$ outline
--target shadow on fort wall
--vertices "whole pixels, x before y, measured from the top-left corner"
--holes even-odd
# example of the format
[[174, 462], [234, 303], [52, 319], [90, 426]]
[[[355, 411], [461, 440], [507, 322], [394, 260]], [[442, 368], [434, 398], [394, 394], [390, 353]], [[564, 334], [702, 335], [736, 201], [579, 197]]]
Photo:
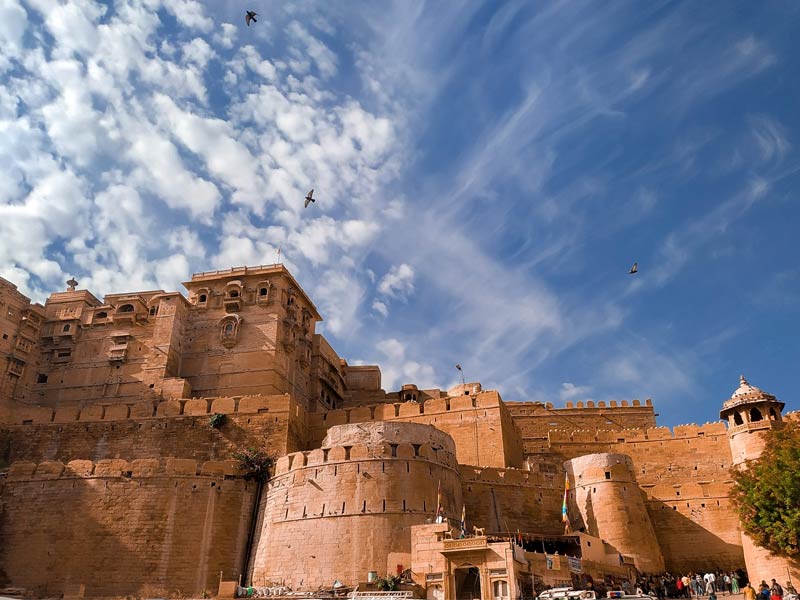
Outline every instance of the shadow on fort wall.
[[24, 587], [39, 597], [59, 596], [84, 584], [86, 596], [184, 597], [216, 592], [220, 574], [229, 580], [238, 578], [252, 502], [253, 484], [206, 477], [120, 477], [84, 478], [77, 476], [68, 478], [7, 481], [0, 489], [0, 580], [5, 585]]
[[[671, 504], [648, 498], [646, 506], [655, 530], [665, 561], [666, 570], [673, 573], [702, 572], [721, 569], [731, 570], [743, 567], [745, 563], [741, 544], [731, 544], [674, 509]], [[715, 501], [712, 497], [709, 502]]]
[[218, 429], [210, 428], [210, 415], [190, 416], [174, 416], [157, 418], [37, 424], [14, 426], [7, 431], [5, 444], [0, 429], [0, 459], [5, 458], [6, 462], [56, 460], [64, 462], [77, 459], [97, 461], [108, 458], [123, 458], [127, 460], [176, 456], [194, 459], [198, 461], [223, 460], [230, 457], [232, 452], [248, 447], [266, 448], [277, 456], [283, 455], [289, 447], [285, 413], [228, 414], [224, 425]]

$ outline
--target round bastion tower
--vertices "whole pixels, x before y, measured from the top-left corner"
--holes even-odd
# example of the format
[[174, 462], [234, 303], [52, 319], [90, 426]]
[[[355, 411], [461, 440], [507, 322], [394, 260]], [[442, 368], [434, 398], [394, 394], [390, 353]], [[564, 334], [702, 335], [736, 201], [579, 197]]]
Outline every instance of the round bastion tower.
[[[774, 396], [748, 383], [742, 374], [739, 386], [730, 398], [724, 403], [719, 417], [728, 423], [728, 437], [732, 455], [732, 462], [735, 468], [746, 469], [748, 462], [758, 458], [764, 450], [766, 442], [764, 432], [784, 426], [781, 411], [785, 405]], [[758, 546], [743, 532], [742, 537], [743, 549], [746, 567], [750, 581], [756, 587], [761, 580], [770, 581], [773, 577], [783, 585], [790, 576], [795, 586], [800, 578], [800, 568], [797, 563], [774, 556], [765, 549]]]
[[457, 519], [462, 508], [462, 483], [452, 437], [428, 424], [378, 421], [331, 426], [320, 448], [307, 452], [296, 452], [278, 459], [275, 472], [262, 499], [249, 581], [254, 585], [286, 585], [296, 590], [314, 590], [321, 586], [330, 587], [337, 579], [347, 586], [366, 581], [371, 570], [383, 577], [411, 567], [411, 526], [427, 523], [435, 517], [439, 489], [444, 516]]
[[[574, 504], [570, 502], [571, 508], [577, 507], [586, 533], [604, 540], [615, 547], [622, 554], [633, 557], [637, 569], [644, 573], [659, 573], [664, 571], [664, 560], [644, 501], [643, 494], [635, 479], [632, 460], [628, 455], [612, 453], [598, 453], [579, 457], [565, 462], [565, 468], [570, 476], [571, 486], [574, 491]], [[580, 526], [573, 521], [573, 530]], [[570, 511], [571, 518], [575, 519], [575, 513]]]

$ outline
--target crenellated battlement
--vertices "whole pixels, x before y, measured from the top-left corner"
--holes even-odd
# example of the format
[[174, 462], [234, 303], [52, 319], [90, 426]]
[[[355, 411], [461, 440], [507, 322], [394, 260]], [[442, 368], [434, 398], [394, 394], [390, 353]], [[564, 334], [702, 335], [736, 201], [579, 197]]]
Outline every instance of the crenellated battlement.
[[86, 460], [74, 460], [66, 462], [57, 461], [27, 462], [15, 462], [10, 465], [6, 475], [7, 482], [62, 479], [135, 478], [160, 477], [193, 477], [236, 478], [242, 475], [237, 462], [233, 460], [199, 462], [193, 459], [168, 457], [164, 458], [139, 459], [131, 461], [121, 459], [108, 459], [96, 461]]
[[479, 484], [504, 485], [538, 488], [549, 488], [563, 490], [563, 473], [545, 473], [511, 468], [507, 469], [490, 467], [480, 468], [460, 464], [459, 469], [465, 485], [475, 483]]
[[725, 422], [709, 422], [702, 425], [693, 424], [679, 425], [671, 429], [667, 427], [622, 429], [614, 430], [568, 430], [556, 429], [548, 431], [548, 437], [550, 444], [569, 443], [628, 443], [685, 439], [696, 439], [727, 435], [727, 428]]
[[435, 449], [429, 444], [413, 444], [405, 442], [396, 444], [385, 442], [376, 446], [370, 446], [358, 443], [346, 446], [335, 446], [327, 448], [321, 448], [305, 452], [295, 452], [279, 458], [276, 462], [275, 469], [275, 475], [277, 476], [304, 469], [336, 464], [361, 462], [366, 461], [407, 461], [412, 460], [429, 462], [452, 469], [457, 470], [458, 466], [456, 458], [452, 453], [439, 449]]
[[732, 480], [716, 481], [690, 481], [678, 483], [661, 483], [653, 485], [640, 485], [649, 500], [654, 500], [676, 502], [685, 502], [695, 500], [727, 498], [732, 484]]
[[498, 393], [494, 391], [486, 391], [470, 396], [466, 395], [426, 400], [425, 402], [409, 402], [384, 403], [348, 409], [339, 409], [309, 414], [309, 426], [313, 428], [322, 428], [351, 423], [363, 423], [371, 421], [391, 421], [423, 416], [427, 417], [455, 412], [482, 409], [498, 408], [503, 404]]
[[279, 413], [291, 413], [296, 417], [302, 417], [305, 410], [288, 394], [280, 395], [261, 395], [205, 398], [177, 399], [120, 404], [93, 404], [81, 409], [68, 407], [55, 409], [46, 407], [16, 404], [11, 425], [22, 425], [54, 423], [59, 424], [79, 422], [119, 421], [157, 418], [191, 416], [203, 416], [217, 414], [246, 414], [274, 412]]

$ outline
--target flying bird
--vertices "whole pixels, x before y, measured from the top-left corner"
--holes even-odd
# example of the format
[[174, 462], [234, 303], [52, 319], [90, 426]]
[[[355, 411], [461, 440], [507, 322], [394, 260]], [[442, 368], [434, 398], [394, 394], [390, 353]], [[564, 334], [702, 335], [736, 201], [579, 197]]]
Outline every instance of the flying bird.
[[634, 262], [634, 263], [630, 270], [629, 269], [629, 274], [636, 274], [638, 271], [638, 262]]
[[257, 14], [255, 11], [247, 10], [246, 12], [246, 16], [245, 18], [247, 26], [250, 26], [250, 22], [257, 22], [256, 18]]
[[313, 195], [314, 189], [311, 189], [305, 198], [305, 202], [304, 207], [305, 209], [311, 202], [315, 202]]

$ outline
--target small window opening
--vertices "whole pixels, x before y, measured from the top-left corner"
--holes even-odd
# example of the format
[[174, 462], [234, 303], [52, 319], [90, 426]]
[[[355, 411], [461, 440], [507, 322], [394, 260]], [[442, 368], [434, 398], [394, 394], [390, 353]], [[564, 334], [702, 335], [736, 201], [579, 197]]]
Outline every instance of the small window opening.
[[134, 308], [132, 304], [126, 304], [122, 306], [121, 306], [119, 310], [119, 312], [123, 313], [127, 313], [134, 312]]
[[43, 383], [47, 383], [48, 378], [48, 374], [38, 374], [37, 379], [37, 383], [41, 384]]
[[606, 471], [605, 474], [605, 478], [606, 480], [610, 480], [611, 477], [609, 476], [611, 475], [609, 471]]
[[263, 297], [268, 295], [268, 290], [266, 287], [262, 287], [259, 291], [259, 295]]
[[100, 319], [104, 319], [108, 316], [106, 311], [101, 311], [96, 314], [96, 318]]
[[69, 332], [70, 330], [70, 326], [71, 325], [67, 324], [63, 326], [62, 331], [63, 332]]
[[734, 413], [734, 424], [737, 425], [742, 425], [743, 421], [742, 417], [740, 413]]
[[207, 295], [205, 294], [201, 294], [198, 299], [198, 302], [201, 303], [205, 303], [207, 300]]
[[757, 408], [753, 407], [750, 411], [750, 421], [753, 422], [757, 422], [762, 420], [763, 418], [761, 411]]
[[239, 296], [239, 292], [236, 290], [231, 290], [230, 293], [230, 297], [233, 298], [238, 298]]

